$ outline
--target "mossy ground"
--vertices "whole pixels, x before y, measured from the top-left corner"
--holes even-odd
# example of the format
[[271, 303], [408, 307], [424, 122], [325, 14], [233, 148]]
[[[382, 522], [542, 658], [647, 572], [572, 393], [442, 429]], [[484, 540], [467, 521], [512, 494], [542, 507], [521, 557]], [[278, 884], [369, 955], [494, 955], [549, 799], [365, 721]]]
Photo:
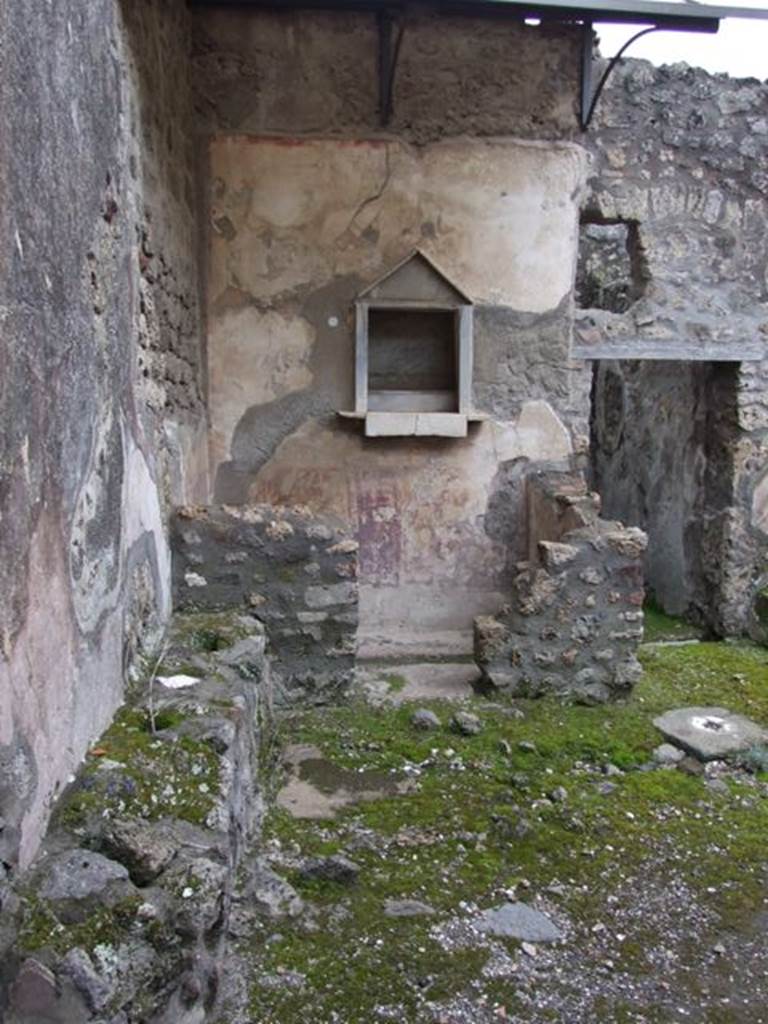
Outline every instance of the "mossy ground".
[[[73, 787], [63, 797], [54, 815], [54, 824], [76, 830], [86, 828], [91, 815], [117, 814], [155, 820], [170, 816], [202, 825], [213, 808], [219, 789], [219, 759], [210, 745], [189, 738], [165, 739], [152, 733], [148, 713], [142, 709], [124, 708], [116, 716], [112, 724], [94, 746]], [[176, 725], [185, 717], [177, 711], [160, 711], [155, 721], [156, 731]]]
[[[682, 878], [692, 899], [706, 902], [706, 929], [739, 931], [760, 904], [766, 881], [768, 804], [761, 779], [734, 771], [723, 794], [708, 789], [704, 779], [673, 770], [640, 771], [661, 739], [651, 722], [655, 715], [674, 706], [719, 704], [768, 723], [768, 652], [746, 644], [706, 644], [646, 648], [641, 652], [646, 674], [629, 702], [592, 709], [546, 701], [520, 703], [526, 717], [514, 718], [504, 700], [466, 702], [484, 723], [479, 736], [462, 737], [447, 730], [455, 705], [427, 702], [447, 727], [424, 734], [410, 726], [413, 704], [373, 708], [363, 703], [294, 715], [281, 723], [285, 741], [317, 744], [335, 764], [352, 769], [375, 768], [411, 775], [418, 781], [413, 793], [350, 807], [331, 821], [298, 821], [275, 809], [266, 821], [266, 840], [305, 856], [345, 850], [362, 868], [355, 887], [290, 879], [315, 909], [314, 920], [266, 926], [243, 947], [261, 976], [289, 977], [297, 971], [304, 984], [254, 985], [252, 1016], [262, 1024], [336, 1021], [354, 1024], [376, 1020], [376, 1006], [396, 1007], [402, 1021], [420, 1021], [426, 1001], [437, 1002], [468, 990], [478, 979], [488, 952], [475, 948], [446, 951], [430, 932], [434, 924], [462, 914], [461, 904], [494, 905], [513, 889], [523, 900], [557, 887], [556, 909], [570, 925], [571, 945], [626, 910], [628, 883], [664, 890]], [[638, 978], [659, 969], [653, 957], [663, 941], [661, 922], [646, 914], [631, 920], [612, 952], [615, 971]], [[521, 1001], [517, 986], [509, 978], [483, 981], [483, 999], [518, 1020], [565, 1020]], [[636, 1007], [600, 994], [595, 1003], [596, 1020], [668, 1020], [665, 1008], [635, 1018]], [[409, 897], [427, 902], [438, 912], [431, 918], [390, 919], [383, 914], [384, 899]], [[679, 983], [696, 999], [696, 974], [683, 964]], [[697, 934], [691, 962], [714, 940]], [[542, 800], [559, 786], [568, 790], [564, 803]], [[600, 768], [611, 763], [624, 773], [607, 779]], [[519, 748], [521, 740], [535, 743], [535, 753]], [[616, 786], [609, 794], [599, 791], [607, 780]]]
[[141, 901], [138, 897], [129, 896], [110, 907], [98, 907], [81, 922], [70, 924], [61, 924], [45, 901], [28, 894], [25, 899], [25, 906], [18, 937], [18, 947], [21, 952], [29, 953], [45, 947], [60, 955], [75, 947], [91, 951], [99, 945], [111, 945], [123, 938], [135, 921], [136, 912]]
[[653, 601], [647, 601], [644, 607], [644, 642], [649, 643], [664, 641], [679, 641], [700, 639], [703, 632], [701, 628], [682, 619], [668, 615]]
[[[163, 737], [163, 730], [171, 730], [195, 713], [196, 698], [175, 697], [170, 705], [153, 677], [159, 675], [188, 674], [194, 677], [217, 678], [215, 653], [252, 634], [253, 628], [239, 611], [190, 613], [175, 615], [161, 660], [147, 658], [128, 695], [128, 704], [118, 712], [109, 728], [93, 746], [71, 790], [63, 796], [54, 814], [54, 824], [79, 831], [87, 828], [91, 816], [103, 816], [104, 812], [156, 820], [169, 816], [203, 825], [219, 793], [220, 761], [211, 745], [186, 737]], [[232, 703], [222, 695], [222, 701], [211, 701], [212, 706], [226, 708]], [[154, 717], [148, 712], [150, 691], [154, 692]]]

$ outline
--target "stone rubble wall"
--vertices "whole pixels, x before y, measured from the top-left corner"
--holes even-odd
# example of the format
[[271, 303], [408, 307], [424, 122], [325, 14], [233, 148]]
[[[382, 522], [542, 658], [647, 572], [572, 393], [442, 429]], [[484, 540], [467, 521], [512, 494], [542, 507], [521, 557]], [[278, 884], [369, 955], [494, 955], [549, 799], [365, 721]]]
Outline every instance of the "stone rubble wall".
[[216, 1018], [225, 985], [230, 918], [239, 872], [258, 832], [263, 807], [257, 769], [270, 723], [271, 685], [263, 625], [250, 615], [233, 613], [177, 616], [156, 678], [148, 677], [92, 749], [84, 767], [57, 804], [41, 855], [13, 886], [3, 886], [0, 919], [0, 1017], [7, 1024], [198, 1024]]
[[[657, 69], [643, 61], [622, 60], [601, 97], [587, 140], [595, 161], [585, 204], [580, 280], [582, 299], [600, 306], [576, 313], [575, 341], [582, 352], [595, 345], [612, 350], [596, 370], [592, 432], [595, 488], [601, 492], [605, 513], [649, 532], [646, 571], [650, 588], [665, 610], [691, 616], [718, 635], [739, 634], [754, 623], [754, 605], [765, 578], [768, 531], [768, 278], [768, 84], [716, 75], [681, 64]], [[623, 259], [616, 249], [616, 232], [625, 232]]]
[[517, 696], [535, 697], [550, 693], [591, 704], [627, 695], [642, 672], [634, 653], [643, 635], [643, 556], [647, 542], [643, 531], [599, 518], [598, 495], [588, 493], [578, 477], [558, 474], [542, 474], [529, 480], [529, 529], [532, 535], [533, 558], [518, 565], [511, 600], [497, 616], [481, 616], [475, 620], [475, 657], [485, 683]]
[[[729, 547], [726, 538], [737, 499], [735, 461], [740, 443], [737, 408], [739, 371], [736, 363], [705, 363], [601, 361], [596, 371], [593, 422], [594, 487], [602, 494], [607, 515], [645, 527], [650, 539], [645, 561], [648, 588], [655, 601], [670, 614], [682, 615], [721, 634], [740, 630], [740, 618], [723, 587], [727, 572], [751, 567], [754, 555], [744, 548]], [[749, 593], [748, 580], [739, 597], [740, 605]]]
[[584, 310], [576, 319], [575, 342], [582, 347], [613, 345], [616, 358], [733, 359], [765, 350], [768, 328], [765, 270], [768, 247], [768, 85], [716, 75], [682, 64], [657, 68], [645, 61], [623, 60], [613, 72], [585, 140], [595, 159], [582, 214], [584, 225], [623, 225], [628, 229], [635, 299], [624, 312], [614, 313], [609, 308]]
[[338, 520], [309, 514], [306, 510], [266, 506], [224, 507], [178, 509], [172, 524], [174, 599], [178, 610], [244, 608], [263, 622], [267, 630], [269, 653], [274, 659], [275, 700], [282, 702], [326, 702], [344, 695], [353, 677], [358, 619], [357, 544]]
[[59, 0], [53, 4], [18, 0], [0, 6], [0, 108], [3, 124], [0, 220], [4, 245], [0, 283], [3, 428], [0, 451], [0, 875], [29, 863], [44, 831], [52, 797], [80, 761], [90, 741], [103, 730], [123, 698], [125, 670], [157, 642], [170, 612], [170, 559], [165, 518], [170, 505], [205, 497], [207, 462], [197, 265], [197, 240], [186, 4], [181, 0]]
[[279, 11], [241, 6], [202, 6], [193, 11], [193, 57], [196, 83], [195, 100], [203, 129], [210, 132], [361, 137], [390, 133], [419, 144], [450, 136], [513, 136], [536, 139], [573, 138], [578, 134], [574, 77], [581, 48], [578, 26], [525, 26], [504, 18], [468, 18], [441, 11], [438, 17], [429, 6], [407, 10], [393, 30], [403, 29], [393, 88], [392, 116], [386, 128], [381, 125], [378, 90], [378, 25], [375, 11]]

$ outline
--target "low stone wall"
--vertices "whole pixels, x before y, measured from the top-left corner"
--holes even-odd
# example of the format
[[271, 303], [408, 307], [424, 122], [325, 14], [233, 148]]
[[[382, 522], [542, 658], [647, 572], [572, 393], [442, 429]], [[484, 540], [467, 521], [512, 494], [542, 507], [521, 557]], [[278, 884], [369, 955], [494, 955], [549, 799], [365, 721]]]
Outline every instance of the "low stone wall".
[[178, 610], [246, 608], [267, 627], [268, 652], [275, 658], [273, 669], [275, 700], [281, 702], [326, 702], [344, 693], [352, 680], [358, 621], [357, 545], [339, 521], [300, 510], [267, 506], [233, 507], [180, 508], [172, 524], [174, 599]]
[[533, 537], [541, 530], [530, 560], [519, 564], [511, 601], [496, 617], [486, 616], [475, 619], [475, 657], [486, 683], [521, 696], [537, 696], [547, 693], [569, 696], [584, 702], [601, 702], [627, 693], [642, 673], [634, 652], [642, 638], [643, 569], [642, 560], [647, 541], [643, 531], [600, 519], [598, 495], [589, 495], [578, 477], [550, 475], [529, 482], [529, 529]]
[[230, 613], [181, 616], [174, 623], [157, 679], [151, 673], [91, 750], [76, 779], [56, 807], [43, 850], [29, 871], [12, 886], [0, 884], [0, 1018], [7, 1024], [85, 1024], [201, 1024], [212, 1017], [220, 1000], [232, 896], [241, 862], [258, 829], [262, 809], [256, 773], [262, 730], [270, 708], [270, 680], [263, 625], [249, 615]]

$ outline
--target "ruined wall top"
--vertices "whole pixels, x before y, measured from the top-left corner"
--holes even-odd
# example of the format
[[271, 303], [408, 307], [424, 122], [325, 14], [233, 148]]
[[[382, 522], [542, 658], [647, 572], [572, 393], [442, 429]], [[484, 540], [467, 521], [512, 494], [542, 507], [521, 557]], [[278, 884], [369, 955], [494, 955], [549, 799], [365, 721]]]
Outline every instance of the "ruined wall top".
[[768, 340], [768, 281], [765, 274], [768, 255], [768, 84], [716, 75], [681, 64], [656, 68], [644, 61], [628, 60], [618, 65], [597, 107], [595, 120], [586, 139], [596, 161], [583, 218], [589, 224], [626, 224], [633, 280], [629, 284], [634, 303], [618, 317], [612, 310], [592, 311], [577, 324], [575, 355], [607, 358], [730, 359], [762, 359]]

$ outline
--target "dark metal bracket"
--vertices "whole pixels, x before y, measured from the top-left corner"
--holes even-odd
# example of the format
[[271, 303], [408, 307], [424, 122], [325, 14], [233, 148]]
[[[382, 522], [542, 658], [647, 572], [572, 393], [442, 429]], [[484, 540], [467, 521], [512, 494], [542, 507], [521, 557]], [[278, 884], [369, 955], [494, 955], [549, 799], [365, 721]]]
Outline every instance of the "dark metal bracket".
[[640, 38], [650, 33], [663, 30], [666, 26], [657, 26], [647, 27], [634, 34], [611, 59], [593, 92], [592, 85], [592, 70], [594, 34], [592, 22], [584, 22], [583, 27], [581, 64], [580, 117], [580, 126], [582, 131], [586, 131], [592, 119], [597, 103], [609, 77], [620, 59], [631, 45]]
[[379, 49], [378, 58], [379, 82], [379, 117], [381, 126], [386, 127], [391, 119], [393, 108], [394, 81], [405, 28], [404, 22], [398, 14], [389, 10], [381, 10], [377, 16]]

